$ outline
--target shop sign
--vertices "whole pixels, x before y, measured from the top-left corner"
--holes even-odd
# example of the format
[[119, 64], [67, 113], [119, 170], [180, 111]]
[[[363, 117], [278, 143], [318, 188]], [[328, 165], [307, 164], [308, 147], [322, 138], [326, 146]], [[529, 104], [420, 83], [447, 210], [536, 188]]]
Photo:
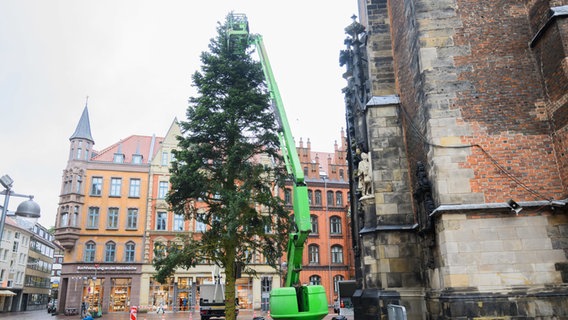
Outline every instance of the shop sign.
[[77, 271], [107, 271], [136, 271], [139, 269], [135, 266], [129, 266], [115, 265], [101, 266], [98, 265], [94, 266], [77, 266]]

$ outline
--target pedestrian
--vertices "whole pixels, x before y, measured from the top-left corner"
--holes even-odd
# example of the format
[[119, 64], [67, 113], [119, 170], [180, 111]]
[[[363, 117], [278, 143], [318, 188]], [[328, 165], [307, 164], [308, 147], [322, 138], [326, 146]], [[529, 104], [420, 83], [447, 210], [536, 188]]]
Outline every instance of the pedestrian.
[[157, 310], [157, 312], [158, 314], [161, 310], [163, 314], [164, 313], [165, 313], [163, 302], [164, 301], [161, 301]]
[[81, 304], [81, 317], [85, 317], [87, 312], [86, 302], [84, 300]]

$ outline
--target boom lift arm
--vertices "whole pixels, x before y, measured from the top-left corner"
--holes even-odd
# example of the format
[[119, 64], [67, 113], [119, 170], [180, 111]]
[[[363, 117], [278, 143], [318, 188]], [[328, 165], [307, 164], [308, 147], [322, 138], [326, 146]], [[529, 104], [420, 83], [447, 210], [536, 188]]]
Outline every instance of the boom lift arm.
[[249, 33], [248, 20], [244, 14], [230, 14], [229, 19], [228, 40], [231, 41], [231, 37], [246, 38], [248, 42], [254, 44], [258, 52], [263, 71], [273, 104], [274, 110], [279, 123], [279, 131], [281, 147], [287, 170], [293, 180], [293, 206], [295, 222], [297, 230], [290, 233], [287, 246], [287, 275], [283, 288], [274, 288], [271, 293], [270, 302], [271, 317], [275, 319], [293, 319], [320, 320], [328, 314], [327, 299], [324, 288], [320, 285], [302, 286], [299, 278], [302, 267], [302, 261], [305, 243], [311, 230], [311, 225], [307, 187], [305, 182], [304, 175], [282, 101], [261, 35]]
[[280, 137], [284, 159], [289, 173], [293, 178], [293, 207], [296, 227], [297, 231], [290, 234], [289, 237], [287, 255], [288, 270], [285, 284], [286, 288], [300, 284], [299, 274], [302, 268], [302, 261], [304, 245], [311, 230], [311, 226], [308, 195], [306, 183], [305, 184], [303, 170], [297, 153], [295, 143], [289, 125], [278, 88], [275, 81], [261, 35], [255, 35], [251, 38], [258, 50], [270, 93], [275, 107], [275, 110], [280, 127]]

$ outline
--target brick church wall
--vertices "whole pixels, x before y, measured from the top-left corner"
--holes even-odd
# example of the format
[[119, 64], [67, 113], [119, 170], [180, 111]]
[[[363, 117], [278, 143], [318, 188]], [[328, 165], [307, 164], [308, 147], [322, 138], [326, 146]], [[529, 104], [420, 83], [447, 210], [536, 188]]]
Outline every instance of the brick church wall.
[[[368, 54], [372, 96], [399, 95], [401, 105], [385, 108], [369, 105], [366, 114], [373, 173], [374, 203], [361, 201], [365, 210], [363, 231], [376, 230], [362, 234], [363, 272], [369, 295], [402, 297], [411, 288], [424, 287], [426, 308], [431, 318], [446, 319], [457, 317], [567, 315], [565, 283], [568, 278], [568, 220], [563, 209], [553, 209], [549, 206], [527, 208], [518, 216], [504, 205], [509, 198], [518, 201], [565, 200], [568, 165], [565, 157], [568, 115], [566, 104], [568, 100], [566, 46], [568, 19], [558, 19], [539, 44], [531, 48], [530, 43], [551, 6], [563, 5], [567, 1], [453, 0], [409, 0], [401, 1], [367, 0], [365, 17], [369, 34]], [[414, 173], [420, 162], [425, 164], [437, 209], [432, 216], [434, 229], [418, 229], [408, 232], [386, 228], [420, 221], [421, 209], [415, 195], [417, 180]], [[410, 308], [409, 318], [419, 318], [419, 304], [415, 304], [415, 297], [398, 301]], [[401, 172], [403, 182], [392, 188], [383, 172]], [[409, 189], [393, 198], [393, 190], [402, 191], [401, 185]], [[445, 206], [462, 208], [456, 211], [440, 210]], [[397, 154], [400, 163], [388, 162]], [[385, 116], [386, 111], [392, 111], [392, 119]], [[545, 61], [557, 61], [549, 66]]]

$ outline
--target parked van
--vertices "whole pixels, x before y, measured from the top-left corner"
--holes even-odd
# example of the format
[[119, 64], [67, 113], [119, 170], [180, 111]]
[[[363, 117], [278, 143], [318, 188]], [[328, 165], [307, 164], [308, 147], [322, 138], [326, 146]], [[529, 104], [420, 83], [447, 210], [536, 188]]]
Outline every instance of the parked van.
[[334, 310], [339, 310], [335, 313], [345, 316], [354, 314], [353, 308], [352, 297], [355, 292], [356, 288], [356, 284], [355, 280], [346, 280], [342, 281], [338, 281], [338, 295], [337, 299], [334, 304]]

